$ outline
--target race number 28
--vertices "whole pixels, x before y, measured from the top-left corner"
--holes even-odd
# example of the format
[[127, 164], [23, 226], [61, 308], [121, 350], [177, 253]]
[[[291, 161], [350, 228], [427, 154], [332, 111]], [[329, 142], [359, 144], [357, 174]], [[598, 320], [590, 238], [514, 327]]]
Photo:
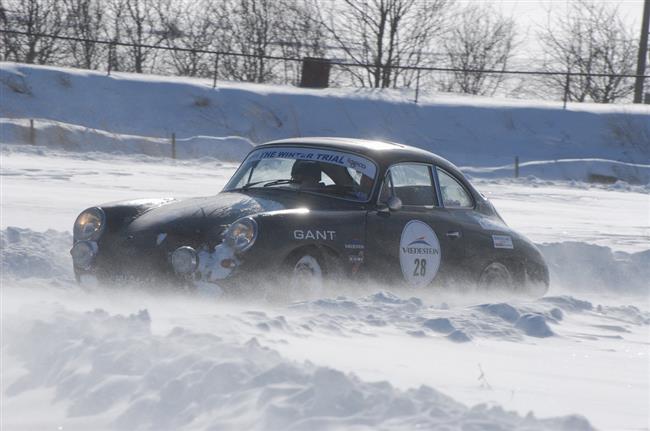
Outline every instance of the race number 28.
[[409, 220], [403, 228], [400, 239], [399, 248], [399, 260], [403, 276], [407, 283], [413, 286], [428, 286], [436, 276], [441, 262], [441, 250], [439, 241], [434, 231], [430, 225], [419, 220]]
[[414, 269], [413, 276], [418, 277], [424, 277], [426, 274], [426, 259], [415, 259], [414, 262]]

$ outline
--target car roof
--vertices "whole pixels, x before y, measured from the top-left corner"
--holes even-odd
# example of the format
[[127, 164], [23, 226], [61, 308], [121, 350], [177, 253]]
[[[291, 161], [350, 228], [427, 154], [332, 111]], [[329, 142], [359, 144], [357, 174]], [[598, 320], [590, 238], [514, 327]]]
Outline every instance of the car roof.
[[290, 145], [293, 146], [302, 146], [328, 148], [352, 152], [366, 156], [384, 166], [398, 162], [407, 161], [430, 163], [436, 163], [447, 168], [457, 169], [455, 166], [443, 158], [431, 152], [418, 148], [398, 143], [374, 140], [334, 137], [303, 137], [278, 140], [273, 141], [263, 144], [257, 147]]

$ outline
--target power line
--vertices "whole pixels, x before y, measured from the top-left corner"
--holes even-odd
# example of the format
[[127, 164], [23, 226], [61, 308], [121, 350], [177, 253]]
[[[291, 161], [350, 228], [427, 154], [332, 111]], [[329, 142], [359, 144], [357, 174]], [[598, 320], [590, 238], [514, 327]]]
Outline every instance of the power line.
[[[345, 67], [361, 67], [369, 69], [383, 68], [417, 71], [444, 72], [479, 73], [493, 74], [541, 76], [598, 77], [643, 78], [650, 78], [649, 75], [602, 73], [572, 72], [568, 71], [540, 71], [496, 69], [469, 69], [446, 67], [416, 66], [410, 66], [391, 64], [382, 64], [336, 61], [322, 59], [330, 64]], [[185, 48], [170, 46], [146, 44], [138, 44], [126, 42], [84, 38], [69, 36], [65, 36], [6, 29], [0, 29], [0, 33], [27, 36], [48, 38], [79, 42], [90, 42], [104, 45], [154, 49], [173, 51], [240, 57], [297, 62], [303, 62], [302, 58], [271, 55], [248, 54], [239, 52], [215, 50]]]

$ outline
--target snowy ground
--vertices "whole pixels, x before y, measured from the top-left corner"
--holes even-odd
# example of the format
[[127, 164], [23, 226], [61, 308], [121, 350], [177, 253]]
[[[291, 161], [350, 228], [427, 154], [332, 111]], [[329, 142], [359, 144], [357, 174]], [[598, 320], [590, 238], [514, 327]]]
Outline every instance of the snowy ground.
[[646, 188], [623, 185], [599, 186], [559, 181], [476, 179], [477, 187], [491, 198], [508, 223], [539, 243], [553, 271], [553, 286], [547, 297], [537, 300], [474, 298], [381, 286], [342, 286], [321, 298], [289, 303], [237, 302], [170, 294], [162, 296], [125, 286], [98, 292], [81, 291], [72, 281], [69, 254], [71, 224], [79, 210], [98, 202], [139, 197], [190, 196], [217, 193], [233, 170], [235, 165], [208, 160], [174, 162], [145, 156], [70, 153], [39, 147], [3, 145], [1, 149], [2, 335], [2, 429], [368, 429], [591, 429], [650, 429], [650, 298], [647, 281], [650, 277], [650, 197]]
[[[643, 185], [650, 184], [650, 107], [643, 105], [570, 104], [565, 111], [556, 101], [512, 100], [422, 91], [416, 105], [411, 91], [383, 89], [311, 89], [220, 81], [214, 89], [211, 80], [119, 73], [108, 76], [100, 72], [10, 63], [0, 63], [0, 135], [5, 143], [33, 143], [71, 151], [115, 151], [156, 156], [171, 156], [171, 135], [177, 138], [177, 157], [182, 159], [208, 156], [230, 161], [240, 160], [252, 145], [275, 139], [305, 136], [335, 136], [390, 140], [426, 149], [442, 155], [458, 165], [472, 167], [467, 171], [474, 176], [491, 177], [513, 176], [513, 160], [518, 156], [521, 162], [521, 175], [554, 180], [565, 179], [588, 181], [595, 175]], [[34, 119], [34, 133], [30, 132], [29, 119]]]

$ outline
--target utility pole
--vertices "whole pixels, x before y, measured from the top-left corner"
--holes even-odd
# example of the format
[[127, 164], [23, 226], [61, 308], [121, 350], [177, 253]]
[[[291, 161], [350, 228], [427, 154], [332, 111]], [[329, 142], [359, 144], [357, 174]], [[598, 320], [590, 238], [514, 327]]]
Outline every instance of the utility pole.
[[636, 74], [634, 98], [634, 103], [643, 103], [643, 88], [644, 80], [643, 75], [645, 75], [646, 66], [646, 62], [648, 55], [648, 39], [650, 20], [650, 0], [644, 0], [644, 6], [641, 30], [641, 34], [639, 46], [638, 59]]

